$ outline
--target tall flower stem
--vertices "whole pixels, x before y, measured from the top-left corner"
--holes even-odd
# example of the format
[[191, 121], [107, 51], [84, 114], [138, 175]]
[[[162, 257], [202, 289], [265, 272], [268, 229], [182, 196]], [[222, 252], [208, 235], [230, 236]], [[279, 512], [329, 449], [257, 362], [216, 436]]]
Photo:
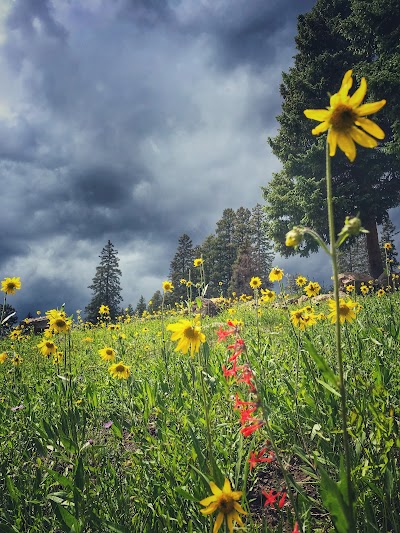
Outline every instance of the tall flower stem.
[[[204, 362], [204, 353], [202, 348], [199, 352], [199, 363], [198, 367], [202, 393], [203, 404], [204, 408], [204, 412], [206, 423], [207, 434], [208, 454], [209, 463], [211, 476], [215, 481], [215, 471], [214, 464], [213, 447], [212, 440], [211, 423], [209, 413], [209, 408], [206, 391], [203, 372], [205, 366]], [[203, 358], [200, 356], [203, 355]]]
[[336, 313], [335, 333], [336, 347], [339, 375], [339, 383], [341, 403], [342, 425], [347, 484], [350, 526], [353, 528], [354, 524], [353, 507], [353, 495], [351, 479], [351, 464], [349, 440], [347, 425], [347, 417], [346, 394], [341, 343], [341, 327], [340, 320], [339, 285], [336, 240], [334, 221], [333, 201], [331, 164], [329, 152], [329, 145], [327, 141], [326, 146], [326, 173], [327, 195], [328, 219], [330, 243], [330, 253], [333, 273], [334, 291], [334, 297]]

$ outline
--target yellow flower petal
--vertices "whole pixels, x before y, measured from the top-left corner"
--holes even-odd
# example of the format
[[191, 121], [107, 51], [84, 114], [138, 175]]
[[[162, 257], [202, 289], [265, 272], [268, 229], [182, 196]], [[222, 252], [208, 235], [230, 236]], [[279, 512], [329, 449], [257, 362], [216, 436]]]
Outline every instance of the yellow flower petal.
[[375, 113], [381, 109], [386, 103], [386, 100], [380, 100], [382, 101], [372, 103], [368, 103], [361, 105], [363, 106], [358, 107], [356, 111], [358, 116], [366, 116]]
[[374, 138], [370, 136], [366, 133], [354, 126], [350, 129], [350, 134], [353, 140], [360, 145], [369, 148], [374, 148], [378, 143]]
[[246, 515], [247, 513], [241, 506], [238, 502], [234, 502], [234, 509], [239, 512]]
[[383, 139], [385, 135], [383, 131], [379, 126], [369, 119], [365, 118], [358, 118], [355, 123], [360, 126], [368, 133], [372, 135], [378, 139]]
[[217, 533], [223, 522], [224, 516], [224, 514], [220, 512], [218, 515], [214, 525], [213, 532], [213, 533]]
[[218, 506], [218, 502], [213, 502], [215, 503], [211, 503], [206, 509], [201, 509], [200, 511], [203, 515], [207, 515], [211, 514], [217, 510]]
[[[220, 489], [219, 488], [215, 483], [211, 481], [210, 484], [210, 488], [213, 494], [217, 496], [221, 495], [223, 491]], [[225, 485], [224, 483], [224, 487], [225, 489]], [[229, 484], [229, 481], [228, 482]]]
[[352, 74], [352, 70], [348, 70], [345, 74], [342, 81], [341, 87], [338, 94], [343, 97], [343, 96], [347, 96], [349, 90], [351, 89], [353, 82]]
[[224, 483], [222, 490], [223, 493], [227, 494], [231, 494], [231, 485], [228, 479], [226, 477]]
[[336, 130], [330, 129], [328, 133], [328, 137], [327, 138], [329, 145], [330, 150], [329, 154], [331, 158], [332, 157], [335, 156], [336, 152], [337, 144], [337, 134]]
[[313, 135], [317, 135], [329, 129], [331, 125], [329, 122], [323, 122], [317, 126], [313, 129], [312, 128], [312, 133]]
[[212, 496], [207, 497], [200, 501], [199, 503], [204, 506], [206, 507], [210, 505], [212, 502], [216, 502], [217, 501], [217, 497], [216, 495], [212, 495]]
[[363, 77], [361, 80], [360, 86], [354, 93], [351, 97], [348, 103], [351, 107], [355, 107], [360, 105], [366, 95], [367, 87], [366, 79]]
[[317, 110], [310, 109], [306, 109], [308, 110], [304, 110], [304, 113], [307, 118], [319, 121], [324, 121], [329, 117], [330, 111], [326, 109], [315, 109]]
[[242, 496], [243, 492], [241, 491], [232, 491], [230, 495], [231, 495], [231, 497], [235, 500], [239, 500]]
[[349, 134], [343, 133], [338, 133], [337, 136], [337, 142], [339, 147], [345, 154], [352, 163], [355, 159], [356, 155], [356, 149], [355, 144], [353, 140]]

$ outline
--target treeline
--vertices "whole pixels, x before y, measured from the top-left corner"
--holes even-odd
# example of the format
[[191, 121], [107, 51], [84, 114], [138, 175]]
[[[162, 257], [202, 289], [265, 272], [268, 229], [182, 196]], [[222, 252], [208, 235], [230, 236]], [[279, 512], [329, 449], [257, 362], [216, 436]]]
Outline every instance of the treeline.
[[[266, 284], [274, 255], [271, 244], [266, 235], [265, 228], [266, 220], [262, 205], [258, 204], [252, 209], [241, 207], [236, 210], [228, 208], [223, 211], [222, 218], [217, 222], [215, 232], [207, 237], [200, 245], [194, 246], [191, 238], [186, 233], [179, 237], [177, 249], [170, 264], [169, 280], [174, 284], [174, 290], [166, 296], [166, 303], [170, 306], [187, 298], [187, 281], [194, 289], [193, 294], [197, 295], [196, 288], [200, 281], [199, 269], [194, 266], [194, 259], [202, 258], [207, 288], [206, 297], [226, 297], [235, 292], [239, 295], [243, 293], [249, 293], [249, 282], [252, 276], [259, 276]], [[161, 305], [162, 295], [160, 291], [156, 291], [150, 301], [149, 310], [154, 311]], [[143, 296], [140, 303], [143, 309]]]

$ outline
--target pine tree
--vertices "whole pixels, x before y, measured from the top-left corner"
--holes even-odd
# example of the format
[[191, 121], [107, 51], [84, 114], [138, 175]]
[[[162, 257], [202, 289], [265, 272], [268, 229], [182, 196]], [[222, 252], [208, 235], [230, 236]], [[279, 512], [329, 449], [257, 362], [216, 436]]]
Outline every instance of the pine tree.
[[153, 295], [148, 304], [147, 310], [151, 313], [152, 313], [161, 309], [163, 297], [160, 290], [157, 290]]
[[237, 259], [234, 264], [232, 270], [232, 274], [228, 290], [228, 294], [232, 294], [235, 291], [237, 295], [246, 294], [251, 294], [252, 292], [249, 283], [254, 274], [256, 267], [252, 251], [249, 244], [248, 247], [239, 252]]
[[110, 240], [109, 240], [100, 255], [100, 264], [96, 269], [96, 273], [91, 284], [88, 288], [92, 290], [93, 294], [91, 301], [85, 309], [86, 319], [91, 322], [95, 322], [99, 314], [99, 309], [101, 305], [109, 306], [110, 316], [113, 320], [118, 314], [119, 306], [122, 300], [120, 282], [121, 272], [119, 269], [119, 261], [118, 254]]
[[136, 315], [140, 317], [142, 316], [144, 311], [146, 311], [147, 307], [145, 299], [143, 295], [141, 295], [136, 307], [135, 312]]
[[369, 268], [368, 265], [368, 253], [366, 239], [367, 241], [365, 234], [361, 234], [345, 242], [345, 244], [341, 246], [338, 258], [339, 272], [350, 272], [367, 273]]
[[[386, 268], [386, 264], [388, 261], [390, 271], [393, 272], [398, 265], [398, 261], [397, 259], [398, 253], [396, 249], [394, 236], [399, 233], [394, 225], [390, 219], [389, 215], [387, 213], [384, 218], [382, 223], [380, 243], [381, 246], [382, 260]], [[388, 242], [391, 246], [390, 248], [384, 247]]]
[[252, 252], [254, 263], [254, 271], [253, 276], [257, 276], [261, 278], [264, 289], [272, 284], [268, 280], [268, 276], [271, 269], [274, 256], [271, 245], [266, 232], [266, 214], [263, 208], [259, 203], [251, 211], [250, 227], [251, 233], [251, 238]]
[[178, 302], [186, 297], [186, 286], [180, 283], [181, 278], [187, 280], [190, 278], [194, 283], [193, 274], [193, 262], [194, 258], [193, 245], [192, 241], [187, 234], [183, 234], [178, 240], [178, 247], [170, 265], [170, 279], [174, 286], [173, 292], [168, 294], [166, 300], [169, 305]]

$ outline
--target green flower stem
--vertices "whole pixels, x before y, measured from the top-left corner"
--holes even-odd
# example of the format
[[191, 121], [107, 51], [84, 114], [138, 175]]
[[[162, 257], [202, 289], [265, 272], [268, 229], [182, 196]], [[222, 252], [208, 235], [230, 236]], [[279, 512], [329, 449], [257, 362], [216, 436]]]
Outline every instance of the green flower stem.
[[336, 239], [335, 233], [333, 203], [331, 164], [329, 152], [329, 145], [327, 141], [326, 146], [326, 174], [328, 215], [330, 246], [330, 253], [333, 273], [334, 291], [334, 297], [336, 313], [335, 333], [337, 357], [339, 372], [339, 384], [341, 401], [342, 421], [343, 441], [345, 457], [349, 512], [349, 516], [351, 531], [354, 531], [353, 502], [353, 494], [351, 480], [351, 463], [348, 431], [347, 426], [346, 390], [345, 385], [341, 344], [341, 326], [339, 316], [340, 305], [339, 304], [339, 286], [337, 256], [337, 251], [335, 243]]
[[199, 363], [198, 367], [199, 371], [202, 393], [203, 404], [206, 423], [207, 434], [208, 454], [209, 463], [211, 476], [214, 481], [215, 479], [215, 472], [214, 463], [213, 448], [212, 435], [208, 404], [207, 400], [207, 396], [205, 387], [203, 371], [204, 367], [204, 361], [201, 360], [201, 354], [203, 354], [202, 347], [199, 352]]

